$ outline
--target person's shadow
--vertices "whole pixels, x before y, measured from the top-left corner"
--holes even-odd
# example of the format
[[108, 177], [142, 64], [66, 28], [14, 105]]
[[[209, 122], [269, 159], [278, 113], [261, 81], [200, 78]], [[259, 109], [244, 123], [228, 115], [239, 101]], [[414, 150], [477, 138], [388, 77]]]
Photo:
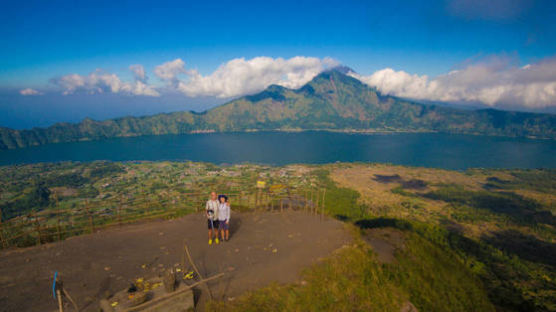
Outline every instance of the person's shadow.
[[238, 217], [232, 219], [231, 217], [230, 222], [229, 229], [230, 233], [230, 239], [233, 237], [236, 232], [240, 229], [242, 222], [241, 217], [238, 216]]

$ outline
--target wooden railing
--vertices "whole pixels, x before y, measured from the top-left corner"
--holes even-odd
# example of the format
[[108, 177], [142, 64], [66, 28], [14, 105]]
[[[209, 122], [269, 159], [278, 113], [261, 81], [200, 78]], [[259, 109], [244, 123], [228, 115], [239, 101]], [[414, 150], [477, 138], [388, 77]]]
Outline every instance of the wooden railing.
[[[203, 210], [208, 197], [208, 193], [181, 193], [175, 197], [159, 194], [148, 198], [136, 199], [130, 199], [122, 195], [104, 199], [79, 200], [72, 209], [59, 209], [59, 205], [56, 200], [54, 207], [3, 221], [0, 218], [0, 243], [3, 248], [32, 246], [62, 240], [69, 237], [94, 232], [104, 228], [153, 219], [169, 219], [178, 217]], [[271, 191], [258, 189], [242, 192], [230, 192], [225, 194], [229, 197], [233, 211], [269, 211], [302, 210], [308, 213], [324, 215], [325, 189], [315, 188], [307, 189], [284, 189], [277, 191]]]

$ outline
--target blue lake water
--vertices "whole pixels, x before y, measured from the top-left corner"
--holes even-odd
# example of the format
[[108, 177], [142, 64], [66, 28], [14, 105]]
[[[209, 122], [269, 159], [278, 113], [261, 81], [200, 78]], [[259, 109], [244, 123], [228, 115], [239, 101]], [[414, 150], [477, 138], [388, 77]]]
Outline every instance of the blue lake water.
[[0, 151], [0, 165], [43, 162], [108, 160], [117, 161], [144, 160], [187, 160], [217, 163], [257, 163], [277, 165], [296, 163], [367, 162], [374, 162], [453, 169], [464, 169], [472, 167], [495, 168], [556, 168], [556, 141], [527, 139], [428, 133], [408, 134], [404, 133], [392, 134], [353, 134], [322, 132], [315, 131], [294, 133], [274, 132], [201, 134], [150, 136], [127, 138], [116, 138], [98, 141], [53, 144], [19, 149]]

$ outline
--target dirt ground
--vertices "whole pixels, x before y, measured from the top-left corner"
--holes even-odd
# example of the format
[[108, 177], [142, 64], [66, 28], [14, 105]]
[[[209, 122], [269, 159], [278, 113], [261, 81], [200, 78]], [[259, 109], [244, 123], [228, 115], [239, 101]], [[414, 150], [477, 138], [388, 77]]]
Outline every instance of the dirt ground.
[[[156, 277], [166, 268], [177, 266], [181, 263], [183, 246], [185, 240], [200, 271], [206, 277], [225, 271], [225, 276], [209, 284], [213, 299], [230, 300], [246, 291], [256, 289], [272, 282], [285, 283], [297, 281], [302, 269], [329, 255], [332, 251], [351, 241], [350, 236], [340, 221], [291, 211], [282, 213], [236, 213], [232, 215], [230, 242], [208, 246], [206, 220], [202, 214], [191, 215], [178, 219], [134, 224], [68, 239], [61, 242], [23, 249], [2, 251], [0, 255], [0, 311], [55, 311], [57, 306], [52, 296], [51, 284], [54, 272], [58, 271], [63, 278], [65, 287], [83, 311], [98, 311], [98, 300], [107, 291], [113, 293], [125, 288], [138, 277]], [[201, 288], [195, 292], [198, 310], [202, 310], [209, 295]]]
[[402, 232], [398, 230], [390, 228], [377, 228], [373, 229], [366, 229], [362, 237], [372, 248], [376, 254], [379, 261], [383, 263], [390, 263], [395, 261], [396, 252], [405, 248], [404, 243], [404, 236]]

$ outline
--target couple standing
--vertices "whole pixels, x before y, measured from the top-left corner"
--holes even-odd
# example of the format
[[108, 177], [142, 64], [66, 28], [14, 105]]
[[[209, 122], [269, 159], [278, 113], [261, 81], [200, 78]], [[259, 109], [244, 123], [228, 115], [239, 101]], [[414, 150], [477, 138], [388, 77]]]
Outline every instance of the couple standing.
[[207, 244], [212, 245], [213, 239], [215, 236], [215, 243], [219, 245], [219, 232], [222, 241], [228, 241], [229, 237], [230, 206], [227, 195], [219, 195], [217, 196], [216, 192], [211, 192], [210, 199], [206, 202], [205, 213], [207, 218], [208, 230], [208, 234], [209, 240]]

